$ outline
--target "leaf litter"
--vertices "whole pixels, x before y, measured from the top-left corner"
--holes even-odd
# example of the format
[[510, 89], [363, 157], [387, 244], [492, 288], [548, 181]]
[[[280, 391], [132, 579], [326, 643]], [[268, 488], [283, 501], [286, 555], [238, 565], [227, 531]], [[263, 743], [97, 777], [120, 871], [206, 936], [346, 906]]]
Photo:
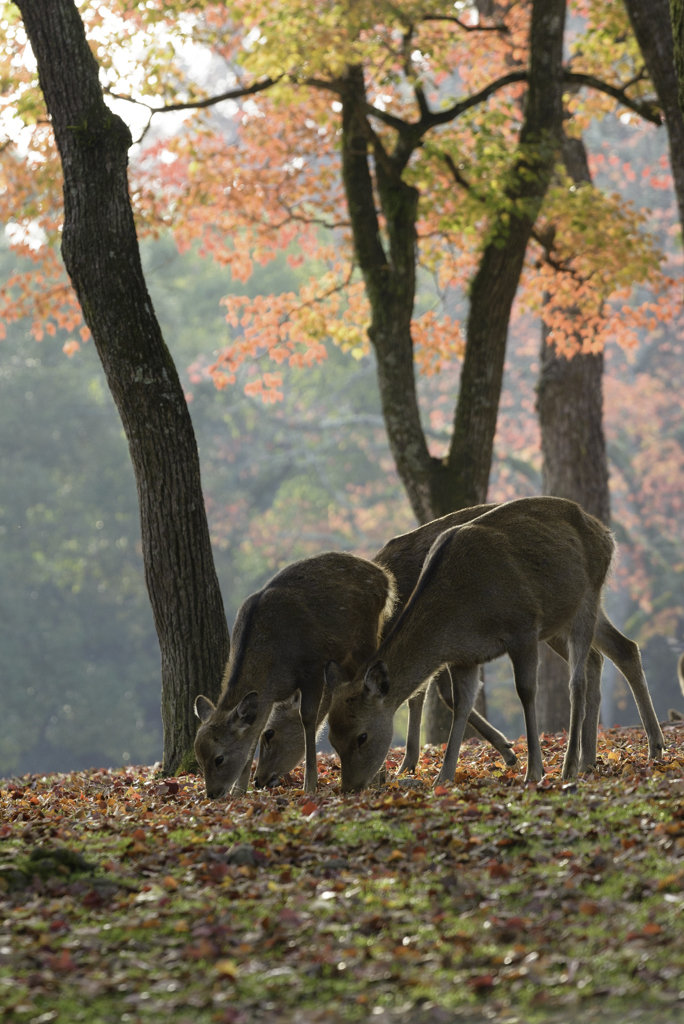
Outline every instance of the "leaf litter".
[[[391, 778], [382, 789], [341, 796], [335, 758], [319, 754], [319, 793], [305, 796], [299, 768], [278, 788], [220, 802], [206, 801], [200, 776], [163, 779], [147, 767], [25, 777], [0, 783], [0, 1011], [9, 1022], [83, 1021], [182, 1024], [347, 1021], [412, 1024], [491, 1020], [507, 1023], [684, 1020], [684, 727], [670, 726], [665, 761], [649, 765], [642, 730], [623, 728], [600, 732], [598, 770], [566, 785], [560, 778], [565, 736], [543, 736], [546, 776], [540, 785], [524, 783], [525, 742], [515, 743], [520, 764], [509, 770], [491, 748], [475, 740], [465, 742], [453, 787], [431, 788], [443, 752], [426, 747], [414, 778]], [[387, 768], [397, 769], [402, 754], [392, 750]]]

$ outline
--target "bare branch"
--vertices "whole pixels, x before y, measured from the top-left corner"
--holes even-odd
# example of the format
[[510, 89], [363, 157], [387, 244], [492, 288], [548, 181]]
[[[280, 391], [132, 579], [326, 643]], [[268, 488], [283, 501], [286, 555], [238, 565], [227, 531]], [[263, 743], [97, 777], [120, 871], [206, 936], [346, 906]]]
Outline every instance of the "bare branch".
[[147, 108], [154, 114], [190, 109], [200, 109], [207, 108], [225, 100], [236, 99], [258, 93], [267, 89], [281, 79], [269, 79], [251, 85], [253, 86], [230, 90], [218, 95], [201, 100], [182, 103], [167, 104], [160, 107], [156, 107], [141, 100], [136, 99], [130, 96], [115, 93], [106, 85], [102, 90], [113, 98], [126, 101]]
[[569, 84], [574, 84], [595, 89], [613, 97], [626, 107], [633, 110], [646, 120], [659, 126], [663, 123], [662, 113], [657, 103], [647, 100], [633, 99], [627, 96], [625, 90], [639, 80], [639, 77], [621, 86], [612, 85], [590, 75], [565, 71], [564, 76], [564, 81]]
[[465, 190], [470, 192], [472, 188], [471, 183], [463, 176], [458, 168], [455, 164], [450, 154], [444, 153], [443, 157], [453, 176], [457, 184], [463, 187]]
[[456, 16], [433, 14], [425, 14], [420, 21], [444, 21], [454, 23], [466, 32], [481, 32], [494, 31], [506, 34], [510, 33], [508, 26], [503, 23], [488, 26], [478, 25], [469, 25], [463, 22]]
[[[425, 111], [419, 122], [407, 122], [367, 103], [365, 110], [366, 114], [373, 116], [402, 133], [409, 133], [416, 137], [416, 144], [425, 133], [432, 127], [450, 122], [467, 110], [481, 103], [498, 90], [511, 84], [526, 81], [527, 77], [527, 71], [516, 71], [497, 79], [475, 94], [462, 100], [445, 110], [436, 112], [430, 112], [425, 102]], [[422, 109], [421, 102], [417, 95], [418, 102]]]

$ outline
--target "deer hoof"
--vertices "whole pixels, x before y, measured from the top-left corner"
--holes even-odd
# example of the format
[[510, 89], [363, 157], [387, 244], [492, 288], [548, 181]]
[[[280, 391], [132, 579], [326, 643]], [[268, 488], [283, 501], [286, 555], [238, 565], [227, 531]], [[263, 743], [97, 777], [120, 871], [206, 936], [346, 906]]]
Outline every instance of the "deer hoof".
[[517, 762], [518, 758], [511, 748], [502, 753], [502, 756], [504, 760], [506, 765], [510, 767], [514, 766]]
[[403, 761], [401, 765], [398, 770], [398, 775], [407, 774], [413, 774], [415, 771], [416, 763], [412, 761]]

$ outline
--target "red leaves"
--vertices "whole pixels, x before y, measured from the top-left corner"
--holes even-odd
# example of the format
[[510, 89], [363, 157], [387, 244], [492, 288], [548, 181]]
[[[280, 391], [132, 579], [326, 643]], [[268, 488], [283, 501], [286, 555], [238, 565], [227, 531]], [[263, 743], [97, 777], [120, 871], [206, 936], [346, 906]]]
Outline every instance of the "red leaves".
[[495, 981], [494, 977], [490, 974], [484, 975], [469, 979], [468, 984], [470, 988], [472, 988], [477, 995], [485, 995], [494, 987]]
[[73, 960], [69, 950], [63, 949], [59, 954], [51, 956], [47, 959], [52, 970], [61, 973], [67, 973], [76, 970], [77, 966]]
[[98, 909], [105, 903], [103, 896], [96, 889], [92, 889], [84, 896], [82, 902], [85, 907], [89, 909]]

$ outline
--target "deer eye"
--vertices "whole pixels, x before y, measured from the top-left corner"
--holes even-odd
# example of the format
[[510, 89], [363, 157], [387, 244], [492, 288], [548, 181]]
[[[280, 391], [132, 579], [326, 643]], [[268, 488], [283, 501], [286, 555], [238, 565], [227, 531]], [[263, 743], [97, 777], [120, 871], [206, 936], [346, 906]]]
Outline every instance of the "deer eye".
[[357, 744], [359, 748], [366, 742], [367, 738], [367, 735], [368, 734], [364, 733], [359, 736], [357, 740]]
[[267, 743], [271, 741], [275, 733], [273, 729], [268, 729], [263, 733], [264, 739]]
[[214, 760], [215, 766], [218, 767], [224, 762], [224, 756], [222, 755], [218, 755]]

